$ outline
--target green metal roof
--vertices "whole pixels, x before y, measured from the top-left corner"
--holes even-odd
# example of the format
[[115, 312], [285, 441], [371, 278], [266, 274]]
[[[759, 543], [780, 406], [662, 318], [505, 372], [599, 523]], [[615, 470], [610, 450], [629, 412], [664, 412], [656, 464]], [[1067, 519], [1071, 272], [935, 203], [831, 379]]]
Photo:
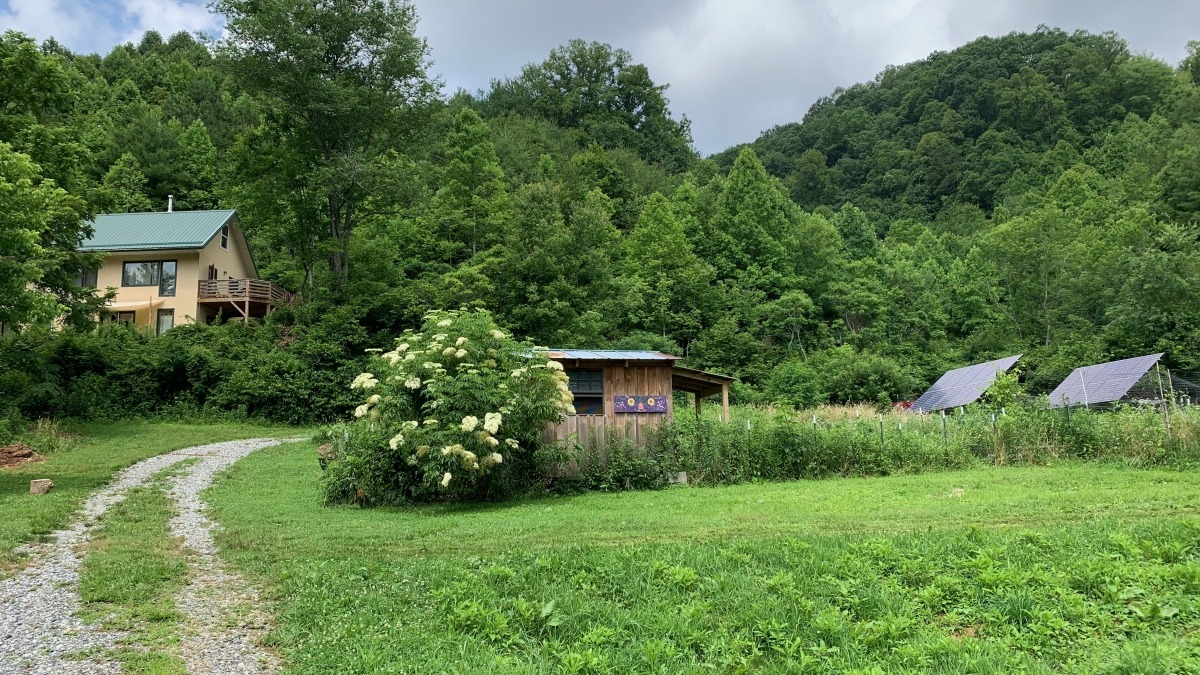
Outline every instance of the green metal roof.
[[237, 213], [232, 210], [210, 210], [206, 211], [187, 211], [105, 214], [97, 216], [91, 224], [94, 231], [92, 236], [81, 245], [80, 251], [115, 251], [189, 249], [203, 248], [220, 231], [221, 227], [235, 219]]

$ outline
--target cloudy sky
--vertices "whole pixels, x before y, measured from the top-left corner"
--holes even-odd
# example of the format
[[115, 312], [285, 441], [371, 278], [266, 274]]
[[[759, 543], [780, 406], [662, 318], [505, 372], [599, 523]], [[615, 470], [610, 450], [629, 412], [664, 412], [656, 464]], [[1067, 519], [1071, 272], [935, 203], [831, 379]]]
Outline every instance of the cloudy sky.
[[[697, 148], [707, 154], [750, 139], [775, 124], [799, 120], [812, 102], [835, 87], [869, 79], [886, 65], [918, 60], [933, 51], [951, 49], [978, 36], [1032, 30], [1040, 24], [1097, 32], [1116, 30], [1135, 52], [1151, 54], [1173, 64], [1184, 58], [1187, 40], [1200, 40], [1200, 1], [1196, 0], [864, 0], [424, 0], [414, 0], [421, 19], [419, 30], [428, 39], [437, 72], [450, 90], [484, 88], [491, 79], [516, 74], [524, 64], [542, 60], [550, 49], [575, 37], [606, 42], [629, 50], [637, 61], [647, 64], [655, 81], [668, 83], [672, 112], [691, 117]], [[16, 29], [42, 39], [53, 36], [73, 50], [106, 52], [115, 43], [137, 40], [144, 29], [157, 29], [166, 36], [181, 29], [219, 34], [221, 21], [207, 12], [203, 0], [0, 0], [0, 30]]]

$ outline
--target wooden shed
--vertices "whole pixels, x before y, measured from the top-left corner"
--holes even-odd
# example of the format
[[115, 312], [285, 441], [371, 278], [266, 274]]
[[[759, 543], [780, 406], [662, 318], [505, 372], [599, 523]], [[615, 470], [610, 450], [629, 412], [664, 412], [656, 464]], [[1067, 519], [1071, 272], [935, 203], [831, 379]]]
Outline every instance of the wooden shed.
[[563, 365], [574, 400], [575, 415], [566, 416], [563, 421], [547, 429], [547, 440], [562, 442], [573, 436], [581, 444], [603, 443], [609, 430], [629, 435], [636, 444], [641, 444], [644, 431], [674, 417], [673, 391], [694, 393], [696, 414], [704, 397], [721, 394], [724, 420], [729, 422], [729, 387], [734, 378], [677, 366], [678, 357], [655, 351], [550, 349], [547, 356]]

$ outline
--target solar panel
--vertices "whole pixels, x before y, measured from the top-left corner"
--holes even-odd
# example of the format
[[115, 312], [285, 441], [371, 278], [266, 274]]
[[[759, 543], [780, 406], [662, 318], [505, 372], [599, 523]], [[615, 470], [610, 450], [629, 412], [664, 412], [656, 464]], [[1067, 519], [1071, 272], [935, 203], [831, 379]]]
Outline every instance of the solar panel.
[[952, 370], [945, 373], [911, 405], [910, 410], [918, 412], [928, 412], [967, 405], [978, 400], [992, 383], [998, 373], [1006, 372], [1021, 359], [1021, 354], [1005, 358]]
[[1159, 353], [1150, 355], [1120, 360], [1078, 368], [1071, 373], [1049, 396], [1051, 408], [1073, 405], [1086, 405], [1116, 401], [1124, 397], [1135, 384], [1155, 366], [1163, 354]]

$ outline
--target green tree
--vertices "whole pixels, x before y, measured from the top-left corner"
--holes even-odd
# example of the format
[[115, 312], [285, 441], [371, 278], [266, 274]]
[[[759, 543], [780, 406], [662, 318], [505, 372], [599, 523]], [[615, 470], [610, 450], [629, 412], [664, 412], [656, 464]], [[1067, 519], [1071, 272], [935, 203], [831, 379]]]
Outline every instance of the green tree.
[[[307, 0], [215, 0], [213, 8], [226, 17], [226, 36], [218, 48], [230, 71], [246, 89], [261, 97], [271, 113], [266, 119], [268, 146], [281, 148], [291, 161], [275, 167], [274, 173], [293, 172], [286, 180], [318, 196], [280, 218], [297, 222], [310, 216], [306, 207], [318, 200], [325, 227], [319, 238], [329, 243], [321, 249], [328, 259], [331, 289], [336, 296], [343, 296], [349, 271], [348, 248], [353, 229], [365, 218], [390, 209], [401, 198], [389, 155], [410, 143], [436, 93], [436, 85], [426, 74], [427, 45], [414, 34], [416, 15], [412, 5], [402, 0], [338, 0], [318, 3]], [[244, 179], [253, 182], [261, 177], [247, 174]]]
[[476, 255], [481, 248], [487, 248], [497, 243], [509, 216], [508, 196], [504, 174], [497, 157], [488, 125], [471, 108], [464, 108], [455, 116], [445, 147], [447, 163], [442, 176], [442, 183], [431, 204], [432, 216], [442, 237], [452, 245], [451, 260]]
[[712, 269], [697, 257], [685, 235], [683, 226], [675, 216], [670, 201], [658, 192], [647, 199], [636, 225], [625, 242], [625, 276], [629, 283], [640, 289], [640, 301], [634, 309], [633, 323], [662, 335], [686, 342], [686, 337], [695, 334], [701, 326], [702, 312], [712, 296], [711, 289], [714, 276]]
[[83, 221], [86, 205], [80, 200], [41, 176], [39, 168], [28, 156], [14, 151], [10, 145], [0, 142], [0, 202], [5, 205], [0, 211], [0, 323], [13, 327], [35, 322], [47, 322], [65, 314], [70, 323], [80, 323], [97, 310], [104, 300], [95, 298], [90, 290], [76, 287], [65, 277], [76, 278], [85, 268], [95, 270], [101, 263], [96, 255], [80, 255], [76, 251], [85, 228]]
[[142, 173], [138, 160], [130, 153], [125, 153], [106, 172], [100, 192], [102, 197], [101, 208], [112, 213], [146, 212], [153, 210], [150, 200], [146, 195], [147, 177]]
[[539, 116], [577, 133], [582, 145], [595, 142], [606, 148], [627, 147], [648, 161], [663, 164], [677, 171], [686, 168], [696, 157], [691, 147], [690, 124], [686, 118], [676, 121], [671, 117], [665, 93], [667, 86], [654, 84], [645, 65], [633, 63], [630, 53], [604, 44], [576, 39], [552, 50], [546, 61], [526, 66], [518, 78], [494, 82], [484, 105], [493, 116], [507, 110]]

